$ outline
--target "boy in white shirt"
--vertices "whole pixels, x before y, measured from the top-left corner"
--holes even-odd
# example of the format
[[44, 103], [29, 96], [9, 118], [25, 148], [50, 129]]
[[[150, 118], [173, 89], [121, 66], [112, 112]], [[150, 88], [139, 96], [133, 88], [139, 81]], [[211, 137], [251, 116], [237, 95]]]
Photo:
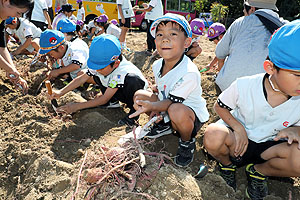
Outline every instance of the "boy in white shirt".
[[85, 11], [82, 0], [78, 0], [76, 1], [78, 5], [77, 17], [77, 20], [85, 21]]
[[153, 92], [140, 90], [135, 95], [135, 106], [136, 112], [129, 117], [133, 117], [142, 113], [151, 113], [150, 117], [161, 114], [165, 115], [164, 122], [169, 123], [171, 127], [156, 123], [145, 137], [153, 138], [172, 133], [172, 129], [176, 130], [179, 135], [179, 144], [177, 154], [175, 158], [175, 162], [178, 166], [183, 167], [189, 165], [193, 160], [195, 148], [195, 136], [200, 129], [204, 122], [208, 121], [209, 115], [206, 106], [206, 102], [202, 96], [201, 79], [200, 73], [196, 65], [184, 54], [185, 50], [190, 46], [192, 34], [191, 29], [185, 18], [179, 15], [169, 13], [153, 21], [151, 28], [151, 34], [155, 39], [157, 50], [162, 57], [153, 64], [153, 70], [156, 86]]
[[41, 55], [46, 54], [56, 59], [59, 59], [60, 65], [61, 67], [58, 69], [53, 69], [48, 75], [49, 79], [58, 77], [60, 75], [69, 73], [72, 80], [82, 73], [81, 70], [87, 68], [87, 62], [89, 51], [89, 49], [86, 43], [79, 39], [77, 39], [71, 42], [66, 41], [64, 36], [62, 32], [55, 30], [47, 30], [42, 33], [40, 39], [40, 50], [39, 52]]
[[119, 38], [121, 45], [122, 49], [127, 49], [126, 44], [126, 34], [128, 30], [131, 26], [131, 18], [135, 16], [132, 8], [131, 1], [129, 0], [117, 0], [118, 14], [119, 22], [121, 29], [121, 33]]
[[20, 40], [21, 44], [15, 51], [11, 52], [12, 55], [25, 54], [33, 54], [38, 52], [39, 50], [39, 39], [42, 31], [33, 24], [26, 19], [22, 18], [17, 18], [9, 17], [6, 21], [5, 20], [7, 29], [6, 30], [8, 34], [13, 36], [15, 35]]
[[[86, 82], [93, 82], [101, 88], [101, 92], [94, 99], [81, 103], [74, 103], [59, 107], [56, 111], [66, 113], [73, 113], [82, 109], [84, 109], [104, 105], [113, 99], [120, 101], [127, 104], [127, 106], [130, 110], [129, 114], [131, 114], [135, 111], [133, 107], [133, 97], [136, 91], [140, 89], [146, 89], [148, 85], [147, 81], [138, 68], [122, 56], [120, 42], [114, 35], [103, 34], [94, 38], [91, 44], [88, 62], [88, 70], [83, 74], [72, 81], [72, 82], [62, 89], [58, 91], [53, 91], [51, 98], [57, 98], [78, 87]], [[137, 125], [135, 121], [138, 117], [131, 119], [127, 116], [117, 122], [121, 125], [126, 125], [130, 126]]]
[[235, 172], [237, 167], [246, 166], [246, 173], [248, 181], [248, 186], [245, 192], [249, 198], [257, 200], [262, 199], [268, 195], [267, 176], [284, 177], [300, 177], [300, 105], [300, 59], [299, 55], [300, 47], [300, 20], [296, 20], [281, 27], [278, 31], [274, 33], [268, 46], [269, 52], [269, 59], [264, 61], [263, 67], [267, 73], [263, 73], [251, 76], [239, 78], [221, 93], [215, 105], [215, 110], [221, 119], [216, 123], [210, 124], [205, 131], [204, 138], [204, 144], [209, 154], [213, 156], [219, 163], [219, 168], [220, 174], [229, 186], [236, 188]]

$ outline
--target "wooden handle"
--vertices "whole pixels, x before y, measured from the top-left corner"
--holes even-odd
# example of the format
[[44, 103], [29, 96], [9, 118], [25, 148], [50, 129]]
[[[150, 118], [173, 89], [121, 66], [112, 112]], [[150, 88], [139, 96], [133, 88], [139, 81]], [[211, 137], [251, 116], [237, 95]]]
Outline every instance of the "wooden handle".
[[51, 95], [52, 95], [52, 86], [50, 81], [48, 80], [46, 80], [45, 83], [46, 87], [48, 91], [48, 94]]

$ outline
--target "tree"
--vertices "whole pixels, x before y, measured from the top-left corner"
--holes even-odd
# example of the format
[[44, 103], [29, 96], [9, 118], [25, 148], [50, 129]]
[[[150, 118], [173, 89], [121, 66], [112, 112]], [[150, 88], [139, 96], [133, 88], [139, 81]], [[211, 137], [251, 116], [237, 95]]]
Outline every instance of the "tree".
[[219, 22], [224, 21], [225, 17], [228, 12], [228, 6], [225, 6], [219, 3], [216, 3], [216, 2], [211, 5], [211, 9], [210, 11], [212, 15], [212, 20], [215, 22]]

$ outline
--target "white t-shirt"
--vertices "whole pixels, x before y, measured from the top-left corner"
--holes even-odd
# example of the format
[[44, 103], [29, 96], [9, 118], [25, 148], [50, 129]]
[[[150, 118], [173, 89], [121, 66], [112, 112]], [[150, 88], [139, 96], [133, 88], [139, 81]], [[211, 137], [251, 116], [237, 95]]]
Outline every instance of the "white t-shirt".
[[79, 71], [87, 68], [87, 62], [89, 54], [89, 49], [86, 43], [80, 39], [78, 38], [77, 38], [72, 42], [68, 42], [68, 48], [64, 56], [61, 60], [63, 62], [64, 66], [67, 66], [71, 64], [77, 64], [81, 66], [81, 68], [74, 71], [70, 73], [72, 79], [76, 78]]
[[[206, 107], [206, 102], [202, 96], [201, 80], [201, 76], [199, 71], [197, 67], [188, 57], [184, 55], [180, 63], [162, 77], [160, 76], [163, 62], [162, 58], [154, 62], [153, 66], [152, 66], [156, 84], [159, 92], [158, 96], [159, 100], [170, 99], [172, 102], [181, 103], [191, 108], [196, 114], [201, 123], [205, 122], [209, 119], [209, 115], [208, 111]], [[168, 121], [166, 117], [164, 121]]]
[[[122, 7], [122, 11], [125, 19], [126, 18], [130, 18], [135, 16], [132, 8], [131, 1], [129, 0], [117, 0], [117, 5], [121, 5]], [[118, 8], [118, 18], [121, 19], [120, 11]]]
[[[273, 108], [267, 101], [264, 94], [264, 90], [263, 81], [265, 74], [261, 73], [256, 75], [239, 78], [235, 81], [225, 90], [220, 95], [218, 99], [224, 107], [224, 105], [232, 109], [231, 113], [244, 127], [250, 140], [258, 143], [272, 140], [277, 135], [279, 131], [291, 126], [300, 126], [300, 96], [294, 96], [285, 102]], [[221, 123], [226, 125], [223, 120], [220, 120], [216, 123]]]
[[57, 30], [57, 25], [60, 20], [68, 18], [65, 14], [61, 12], [62, 13], [60, 13], [53, 19], [52, 28], [55, 30]]
[[114, 24], [110, 24], [107, 29], [106, 32], [106, 34], [110, 34], [116, 36], [118, 39], [121, 33], [121, 29], [115, 25]]
[[83, 6], [79, 9], [78, 8], [77, 15], [77, 20], [80, 20], [85, 21], [85, 10]]
[[46, 0], [46, 5], [47, 3], [48, 8], [52, 7], [52, 0]]
[[126, 60], [124, 56], [123, 55], [122, 61], [121, 61], [119, 66], [113, 71], [109, 75], [105, 76], [102, 75], [95, 70], [88, 69], [87, 75], [88, 74], [98, 76], [101, 82], [104, 87], [115, 88], [123, 88], [124, 86], [125, 78], [128, 73], [136, 74], [138, 76], [145, 82], [144, 90], [148, 88], [148, 83], [147, 81], [140, 70], [133, 64], [129, 61]]
[[[39, 38], [41, 34], [41, 29], [37, 27], [32, 23], [26, 19], [22, 18], [19, 18], [20, 24], [21, 25], [17, 28], [19, 29], [13, 29], [7, 28], [6, 31], [10, 34], [15, 34], [20, 40], [21, 44], [24, 44], [28, 37], [31, 37], [32, 39]], [[31, 44], [26, 48], [29, 52], [33, 52], [34, 50], [34, 49]]]
[[94, 20], [93, 20], [89, 22], [87, 26], [89, 32], [91, 28], [96, 28], [95, 32], [93, 33], [96, 34], [100, 31], [101, 31], [101, 28], [100, 27], [95, 25]]
[[48, 8], [47, 4], [45, 0], [34, 0], [34, 7], [32, 11], [31, 21], [32, 20], [40, 22], [43, 22], [47, 24], [48, 24], [48, 23], [44, 15], [43, 10], [48, 10]]
[[152, 0], [149, 2], [149, 6], [153, 7], [151, 8], [153, 9], [149, 12], [146, 12], [145, 17], [145, 19], [154, 20], [159, 17], [163, 16], [163, 8], [161, 0]]

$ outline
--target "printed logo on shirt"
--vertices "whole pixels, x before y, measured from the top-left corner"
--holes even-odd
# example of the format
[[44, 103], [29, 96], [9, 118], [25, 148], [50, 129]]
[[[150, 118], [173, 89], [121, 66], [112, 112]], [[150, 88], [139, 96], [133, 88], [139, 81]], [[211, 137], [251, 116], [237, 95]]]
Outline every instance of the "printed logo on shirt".
[[109, 84], [110, 89], [111, 88], [115, 88], [117, 86], [118, 82], [116, 80], [112, 80]]
[[283, 121], [283, 126], [288, 127], [289, 123], [290, 122], [285, 121], [284, 123]]
[[182, 77], [180, 80], [178, 80], [172, 89], [173, 92], [176, 88], [177, 88], [182, 85], [183, 81], [184, 81]]
[[166, 99], [166, 90], [165, 92], [166, 88], [166, 85], [164, 85], [164, 90], [162, 91], [161, 92], [163, 96], [163, 99]]

